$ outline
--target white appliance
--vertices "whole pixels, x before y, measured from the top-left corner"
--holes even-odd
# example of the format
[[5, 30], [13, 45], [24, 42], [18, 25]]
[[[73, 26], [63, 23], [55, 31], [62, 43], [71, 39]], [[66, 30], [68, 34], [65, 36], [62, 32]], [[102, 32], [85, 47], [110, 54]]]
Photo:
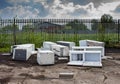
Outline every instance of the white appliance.
[[70, 57], [70, 63], [69, 61], [68, 65], [75, 65], [88, 66], [101, 67], [102, 67], [101, 58], [101, 51], [70, 51], [69, 55]]
[[56, 54], [54, 55], [61, 56], [69, 56], [69, 48], [65, 46], [61, 45], [52, 45], [52, 51]]
[[11, 46], [11, 53], [13, 53], [13, 49], [18, 47], [22, 47], [23, 45], [23, 47], [28, 46], [30, 47], [31, 51], [35, 51], [35, 45], [33, 44], [22, 44], [18, 45], [15, 45]]
[[57, 41], [57, 44], [61, 45], [66, 46], [71, 50], [74, 45], [75, 47], [75, 43], [74, 42], [62, 41]]
[[35, 48], [34, 44], [21, 44], [23, 45], [19, 45], [14, 48], [13, 46], [13, 54], [12, 59], [17, 60], [28, 60], [31, 55], [32, 55], [32, 50], [33, 52]]
[[105, 43], [104, 45], [104, 42], [97, 41], [91, 40], [80, 40], [79, 43], [80, 46], [100, 46], [104, 47]]
[[37, 63], [40, 65], [50, 65], [55, 63], [55, 59], [54, 54], [52, 51], [48, 50], [40, 50], [39, 48], [37, 55]]
[[52, 45], [56, 45], [56, 43], [52, 42], [47, 41], [43, 42], [43, 48], [46, 50], [51, 50], [52, 49]]
[[101, 56], [104, 57], [104, 47], [98, 46], [83, 46], [85, 47], [81, 46], [83, 47], [79, 46], [74, 46], [76, 47], [72, 47], [72, 50], [77, 51], [101, 51]]

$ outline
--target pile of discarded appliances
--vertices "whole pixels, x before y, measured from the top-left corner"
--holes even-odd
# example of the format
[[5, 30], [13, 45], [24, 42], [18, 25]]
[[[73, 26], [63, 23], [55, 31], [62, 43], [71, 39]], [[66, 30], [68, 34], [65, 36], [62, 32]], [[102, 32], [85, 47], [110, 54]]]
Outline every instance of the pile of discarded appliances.
[[37, 51], [35, 51], [35, 45], [33, 44], [27, 44], [15, 45], [11, 46], [11, 53], [13, 54], [12, 59], [15, 60], [25, 60], [25, 61], [29, 59], [32, 54], [37, 54], [37, 63], [40, 65], [48, 65], [55, 64], [56, 59], [55, 59], [57, 56], [57, 60], [61, 59], [65, 59], [67, 58], [69, 62], [68, 61], [68, 65], [74, 65], [85, 66], [102, 67], [102, 57], [103, 59], [105, 54], [104, 50], [104, 46], [105, 46], [104, 42], [102, 42], [91, 40], [80, 40], [79, 42], [79, 46], [75, 46], [75, 43], [73, 42], [61, 41], [57, 41], [56, 43], [48, 41], [43, 42], [43, 46], [42, 47], [37, 49]]

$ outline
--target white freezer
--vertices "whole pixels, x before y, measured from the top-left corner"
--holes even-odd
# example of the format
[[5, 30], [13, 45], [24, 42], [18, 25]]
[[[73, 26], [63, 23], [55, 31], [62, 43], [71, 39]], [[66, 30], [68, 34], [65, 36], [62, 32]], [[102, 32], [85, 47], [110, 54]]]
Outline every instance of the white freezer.
[[54, 55], [61, 56], [69, 56], [69, 48], [65, 46], [61, 45], [52, 45], [52, 51], [56, 54]]
[[79, 42], [79, 46], [100, 46], [104, 47], [105, 43], [103, 42], [91, 40], [80, 40]]
[[51, 50], [52, 49], [52, 45], [56, 45], [56, 43], [48, 41], [44, 41], [46, 42], [43, 42], [43, 49], [47, 50]]
[[48, 65], [55, 64], [55, 60], [54, 53], [52, 51], [46, 50], [38, 50], [37, 57], [37, 63], [40, 65]]
[[70, 57], [70, 63], [69, 61], [68, 65], [77, 65], [86, 66], [90, 66], [101, 67], [102, 66], [101, 59], [101, 52], [99, 51], [70, 51], [69, 55]]
[[75, 43], [74, 42], [62, 41], [57, 41], [57, 44], [61, 45], [66, 46], [71, 50], [74, 45], [75, 47]]

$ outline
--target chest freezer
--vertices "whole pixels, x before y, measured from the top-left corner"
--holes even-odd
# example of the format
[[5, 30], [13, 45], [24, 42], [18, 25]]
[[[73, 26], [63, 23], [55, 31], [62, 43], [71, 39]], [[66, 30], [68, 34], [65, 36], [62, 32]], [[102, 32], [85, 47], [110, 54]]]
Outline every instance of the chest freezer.
[[77, 51], [101, 51], [101, 55], [103, 58], [105, 54], [104, 51], [104, 47], [98, 46], [83, 46], [85, 47], [81, 46], [83, 47], [79, 46], [74, 46], [76, 47], [72, 47], [72, 50]]
[[37, 63], [40, 65], [50, 65], [55, 63], [55, 59], [54, 54], [52, 51], [48, 50], [38, 50], [37, 57]]
[[57, 41], [57, 44], [61, 45], [66, 46], [71, 50], [74, 45], [75, 47], [75, 43], [74, 42], [62, 41]]
[[52, 42], [47, 41], [43, 42], [43, 48], [46, 50], [51, 50], [52, 49], [52, 45], [56, 45], [56, 43]]
[[101, 59], [101, 52], [99, 51], [72, 51], [74, 50], [70, 51], [69, 55], [70, 57], [70, 62], [68, 62], [68, 65], [75, 65], [88, 66], [101, 67], [102, 66]]
[[100, 46], [104, 47], [105, 43], [103, 42], [91, 40], [80, 40], [79, 43], [80, 46]]
[[52, 51], [56, 54], [54, 55], [61, 56], [69, 56], [69, 48], [65, 46], [61, 45], [52, 45]]
[[13, 48], [13, 54], [12, 59], [17, 60], [28, 60], [31, 55], [33, 50], [34, 50], [34, 44], [22, 44], [24, 45], [15, 46], [17, 47]]

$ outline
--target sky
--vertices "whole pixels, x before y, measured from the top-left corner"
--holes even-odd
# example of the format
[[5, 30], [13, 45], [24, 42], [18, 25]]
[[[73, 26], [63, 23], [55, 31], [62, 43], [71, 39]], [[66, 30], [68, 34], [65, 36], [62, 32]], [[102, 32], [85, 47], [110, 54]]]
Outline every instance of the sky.
[[47, 18], [55, 18], [59, 19], [68, 18], [91, 19], [100, 19], [100, 17], [104, 14], [110, 14], [115, 19], [120, 19], [120, 0], [0, 0], [0, 18], [5, 19], [13, 19], [16, 15], [18, 19], [30, 19]]

